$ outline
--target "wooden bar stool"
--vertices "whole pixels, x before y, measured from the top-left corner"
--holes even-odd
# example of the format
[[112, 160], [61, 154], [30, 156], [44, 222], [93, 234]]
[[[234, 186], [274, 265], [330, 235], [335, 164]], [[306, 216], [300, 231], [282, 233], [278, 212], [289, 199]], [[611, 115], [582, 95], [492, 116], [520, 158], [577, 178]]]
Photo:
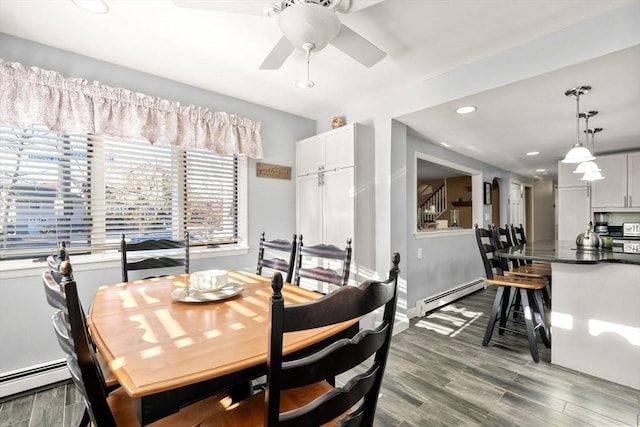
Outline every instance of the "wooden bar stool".
[[[542, 291], [547, 285], [547, 280], [541, 277], [509, 276], [504, 275], [504, 266], [509, 265], [493, 255], [495, 251], [493, 231], [480, 228], [476, 225], [475, 232], [477, 242], [485, 270], [485, 284], [498, 287], [483, 340], [483, 346], [487, 346], [491, 339], [495, 328], [498, 322], [498, 332], [501, 336], [506, 331], [527, 336], [532, 357], [535, 362], [539, 361], [535, 332], [538, 332], [545, 346], [550, 347], [550, 342], [545, 318]], [[509, 319], [509, 313], [516, 304], [521, 305], [523, 314], [522, 319]], [[524, 322], [526, 333], [520, 330], [507, 327], [507, 321], [519, 323]], [[514, 303], [516, 295], [519, 296], [519, 302]]]

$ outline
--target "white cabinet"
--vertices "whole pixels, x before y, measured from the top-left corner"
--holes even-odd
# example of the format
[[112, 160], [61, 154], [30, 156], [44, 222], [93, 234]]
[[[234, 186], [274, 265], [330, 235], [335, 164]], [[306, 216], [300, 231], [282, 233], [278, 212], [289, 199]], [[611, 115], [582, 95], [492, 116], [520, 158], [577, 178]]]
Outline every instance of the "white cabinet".
[[640, 209], [640, 152], [627, 153], [628, 176], [627, 187], [628, 197], [627, 201], [629, 207]]
[[583, 174], [572, 173], [578, 165], [577, 164], [573, 164], [558, 162], [558, 187], [568, 187], [579, 186], [584, 187], [589, 185], [588, 181], [581, 181]]
[[576, 237], [585, 230], [587, 224], [590, 220], [591, 212], [590, 208], [591, 200], [591, 189], [588, 182], [579, 180], [583, 175], [573, 173], [577, 165], [558, 162], [557, 219], [558, 231], [558, 240], [564, 240], [575, 241]]
[[[594, 181], [592, 187], [593, 191], [592, 196], [592, 208], [640, 209], [640, 152], [599, 156], [597, 157], [596, 162], [602, 170], [603, 180]], [[637, 194], [634, 202], [633, 194], [634, 187]]]
[[351, 124], [296, 142], [296, 232], [303, 235], [304, 245], [329, 244], [344, 248], [348, 237], [352, 239], [352, 262], [350, 278], [352, 282], [361, 280], [361, 272], [374, 270], [375, 253], [374, 204], [374, 153], [373, 132], [371, 128], [358, 124]]
[[583, 186], [581, 187], [558, 187], [558, 240], [565, 240], [574, 241], [579, 234], [585, 231], [587, 223], [590, 221], [590, 207], [589, 186]]

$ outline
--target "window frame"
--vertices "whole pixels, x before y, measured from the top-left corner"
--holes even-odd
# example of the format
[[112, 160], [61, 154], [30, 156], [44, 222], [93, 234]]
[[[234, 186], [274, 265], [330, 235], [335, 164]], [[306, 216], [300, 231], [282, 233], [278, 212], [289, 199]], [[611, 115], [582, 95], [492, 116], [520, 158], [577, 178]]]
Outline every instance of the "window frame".
[[422, 160], [459, 171], [463, 174], [471, 176], [472, 188], [472, 222], [475, 224], [482, 224], [483, 206], [483, 193], [482, 189], [483, 179], [483, 175], [482, 171], [475, 169], [417, 151], [414, 154], [414, 164], [412, 182], [412, 205], [413, 207], [411, 216], [413, 223], [412, 227], [414, 238], [421, 238], [443, 237], [453, 235], [469, 234], [473, 233], [473, 228], [469, 229], [422, 230], [418, 229], [418, 202], [418, 162]]

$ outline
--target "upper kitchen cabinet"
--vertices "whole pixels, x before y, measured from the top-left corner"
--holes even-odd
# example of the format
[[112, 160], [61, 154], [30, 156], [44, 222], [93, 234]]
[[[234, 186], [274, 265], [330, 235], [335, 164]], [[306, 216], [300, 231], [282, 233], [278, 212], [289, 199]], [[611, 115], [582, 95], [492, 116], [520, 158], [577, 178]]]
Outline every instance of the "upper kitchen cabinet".
[[587, 181], [580, 180], [584, 174], [573, 173], [577, 166], [576, 164], [568, 163], [558, 162], [558, 187], [585, 187], [589, 185]]
[[356, 151], [360, 149], [358, 141], [358, 134], [364, 131], [362, 125], [354, 124], [351, 124], [308, 138], [297, 143], [296, 158], [296, 176], [302, 176], [315, 174], [325, 171], [337, 170], [342, 168], [354, 166], [354, 160], [356, 156]]
[[[595, 161], [602, 170], [603, 180], [594, 181], [592, 184], [592, 209], [598, 209], [602, 208], [611, 209], [620, 209], [627, 210], [631, 209], [640, 210], [640, 152], [634, 152], [600, 156]], [[633, 190], [635, 186], [637, 194], [634, 201]]]

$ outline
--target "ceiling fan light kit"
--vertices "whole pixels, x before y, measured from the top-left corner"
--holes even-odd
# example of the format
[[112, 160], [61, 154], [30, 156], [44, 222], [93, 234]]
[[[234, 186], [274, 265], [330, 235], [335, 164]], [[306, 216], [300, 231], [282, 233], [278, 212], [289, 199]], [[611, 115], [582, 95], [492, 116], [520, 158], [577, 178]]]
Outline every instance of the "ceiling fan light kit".
[[73, 3], [84, 10], [97, 14], [104, 14], [108, 12], [109, 8], [105, 1], [101, 0], [72, 0]]
[[287, 39], [294, 47], [305, 50], [304, 45], [307, 43], [313, 43], [315, 52], [322, 49], [339, 34], [341, 24], [336, 14], [330, 9], [315, 3], [297, 3], [284, 9], [280, 14], [278, 23], [281, 30]]

